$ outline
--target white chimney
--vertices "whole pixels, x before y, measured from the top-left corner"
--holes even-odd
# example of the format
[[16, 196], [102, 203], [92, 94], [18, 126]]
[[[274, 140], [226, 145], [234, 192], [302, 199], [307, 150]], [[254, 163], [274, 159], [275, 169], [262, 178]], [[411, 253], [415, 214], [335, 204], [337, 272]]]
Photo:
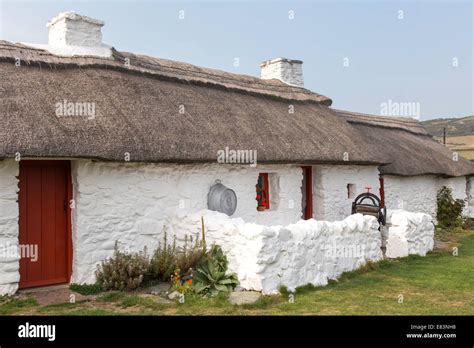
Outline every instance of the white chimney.
[[105, 22], [77, 14], [74, 12], [63, 12], [49, 21], [46, 26], [49, 28], [49, 39], [48, 44], [52, 46], [61, 46], [65, 45], [72, 46], [95, 47], [102, 47], [102, 36], [101, 29]]
[[48, 45], [26, 43], [26, 45], [44, 49], [56, 55], [63, 56], [90, 56], [108, 57], [112, 56], [111, 47], [102, 43], [102, 36], [101, 29], [104, 25], [103, 21], [95, 19], [72, 12], [64, 12], [59, 14], [47, 23], [49, 30]]
[[278, 79], [287, 84], [294, 86], [300, 87], [304, 87], [304, 84], [302, 66], [303, 62], [299, 60], [292, 60], [284, 58], [278, 58], [274, 59], [265, 61], [260, 65], [261, 69], [261, 79]]

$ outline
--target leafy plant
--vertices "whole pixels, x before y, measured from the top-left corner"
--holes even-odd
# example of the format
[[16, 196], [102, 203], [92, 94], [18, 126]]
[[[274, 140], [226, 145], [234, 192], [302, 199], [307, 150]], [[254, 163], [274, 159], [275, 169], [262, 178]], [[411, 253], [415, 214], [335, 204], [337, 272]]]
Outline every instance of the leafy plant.
[[461, 199], [454, 199], [452, 195], [452, 189], [448, 187], [443, 186], [437, 194], [437, 217], [438, 225], [442, 227], [456, 227], [460, 226], [463, 222], [462, 216], [462, 212], [465, 205], [465, 201]]
[[113, 290], [136, 289], [141, 285], [150, 268], [150, 262], [145, 248], [143, 252], [131, 253], [127, 253], [119, 250], [116, 242], [113, 256], [100, 264], [98, 267], [96, 272], [97, 282], [104, 290]]
[[171, 285], [172, 292], [173, 291], [177, 291], [183, 295], [194, 292], [193, 285], [193, 281], [191, 277], [187, 276], [182, 277], [179, 269], [177, 269], [171, 278], [172, 287]]
[[103, 290], [101, 285], [97, 283], [93, 284], [81, 284], [74, 283], [70, 284], [69, 289], [78, 293], [82, 295], [91, 295], [99, 293]]
[[192, 236], [188, 237], [188, 235], [185, 236], [184, 244], [181, 248], [176, 246], [176, 238], [174, 239], [173, 244], [169, 244], [168, 241], [167, 232], [165, 231], [163, 239], [163, 243], [160, 243], [151, 260], [151, 267], [150, 272], [151, 278], [164, 281], [169, 281], [171, 277], [176, 270], [180, 270], [181, 275], [190, 275], [195, 267], [202, 262], [206, 254], [204, 234], [201, 241], [198, 236], [194, 241]]
[[205, 261], [197, 267], [197, 269], [193, 271], [192, 276], [194, 283], [194, 288], [195, 292], [207, 296], [217, 296], [220, 292], [229, 293], [238, 285], [237, 275], [234, 273], [228, 274], [227, 269], [228, 261], [220, 246], [214, 245], [206, 256]]
[[469, 217], [465, 217], [463, 220], [462, 228], [466, 230], [473, 230], [474, 228], [474, 219]]
[[168, 244], [167, 233], [165, 229], [163, 240], [163, 244], [159, 243], [158, 247], [153, 256], [150, 263], [151, 264], [150, 268], [151, 278], [165, 281], [169, 281], [173, 273], [177, 267], [176, 264], [176, 240], [175, 238], [172, 245]]
[[[186, 234], [185, 239], [184, 246], [178, 250], [176, 257], [176, 268], [180, 270], [182, 275], [190, 275], [193, 269], [197, 267], [201, 263], [202, 263], [206, 256], [206, 251], [204, 247], [204, 243], [200, 242], [198, 237], [193, 241], [192, 235], [189, 239]], [[188, 244], [188, 239], [191, 246], [190, 248]]]

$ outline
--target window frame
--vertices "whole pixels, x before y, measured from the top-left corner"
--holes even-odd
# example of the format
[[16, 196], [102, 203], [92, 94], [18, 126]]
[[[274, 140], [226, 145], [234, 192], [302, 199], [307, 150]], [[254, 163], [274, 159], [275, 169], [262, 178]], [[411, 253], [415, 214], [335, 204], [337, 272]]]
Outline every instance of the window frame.
[[[269, 173], [259, 173], [256, 187], [257, 198], [259, 194], [261, 194], [266, 198], [265, 199], [261, 205], [260, 203], [260, 199], [256, 198], [257, 202], [257, 209], [258, 211], [262, 211], [270, 209], [270, 201], [269, 180]], [[260, 188], [259, 185], [261, 181], [261, 176], [263, 179], [263, 188]]]

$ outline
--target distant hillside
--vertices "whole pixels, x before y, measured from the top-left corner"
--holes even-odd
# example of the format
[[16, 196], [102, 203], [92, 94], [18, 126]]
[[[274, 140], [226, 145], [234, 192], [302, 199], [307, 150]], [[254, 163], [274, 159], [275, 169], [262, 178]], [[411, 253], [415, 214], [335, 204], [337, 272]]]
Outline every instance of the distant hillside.
[[447, 147], [454, 151], [458, 152], [462, 156], [474, 162], [474, 116], [467, 116], [469, 117], [445, 119], [435, 119], [422, 122], [430, 134], [434, 136], [437, 141], [442, 142], [443, 132], [443, 128], [446, 127], [447, 143]]
[[474, 116], [468, 116], [462, 118], [440, 119], [435, 119], [421, 122], [427, 129], [430, 134], [436, 137], [443, 137], [443, 128], [446, 127], [446, 133], [448, 137], [460, 136], [469, 135], [474, 135]]

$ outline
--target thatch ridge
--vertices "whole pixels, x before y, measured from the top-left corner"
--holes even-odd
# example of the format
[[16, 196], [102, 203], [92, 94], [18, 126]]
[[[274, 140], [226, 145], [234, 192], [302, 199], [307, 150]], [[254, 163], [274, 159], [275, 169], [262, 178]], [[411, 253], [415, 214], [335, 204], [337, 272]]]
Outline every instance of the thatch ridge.
[[407, 117], [399, 117], [389, 116], [373, 115], [369, 114], [352, 112], [343, 110], [333, 109], [337, 114], [343, 117], [347, 118], [348, 122], [356, 124], [362, 124], [369, 125], [374, 127], [389, 128], [396, 128], [405, 130], [414, 134], [429, 135], [425, 127], [420, 122], [415, 119]]
[[[207, 86], [256, 95], [263, 95], [274, 98], [290, 101], [314, 102], [329, 106], [333, 103], [331, 99], [304, 88], [288, 85], [278, 80], [264, 80], [249, 75], [235, 74], [215, 69], [203, 68], [189, 64], [165, 59], [133, 54], [126, 52], [120, 52], [112, 48], [112, 57], [108, 58], [91, 56], [71, 57], [63, 57], [54, 55], [43, 49], [27, 46], [23, 44], [13, 44], [9, 42], [0, 40], [0, 61], [13, 62], [18, 58], [27, 64], [41, 67], [45, 65], [51, 68], [90, 68], [111, 69], [126, 73], [139, 74], [173, 81]], [[126, 59], [129, 59], [130, 65], [125, 65]]]

